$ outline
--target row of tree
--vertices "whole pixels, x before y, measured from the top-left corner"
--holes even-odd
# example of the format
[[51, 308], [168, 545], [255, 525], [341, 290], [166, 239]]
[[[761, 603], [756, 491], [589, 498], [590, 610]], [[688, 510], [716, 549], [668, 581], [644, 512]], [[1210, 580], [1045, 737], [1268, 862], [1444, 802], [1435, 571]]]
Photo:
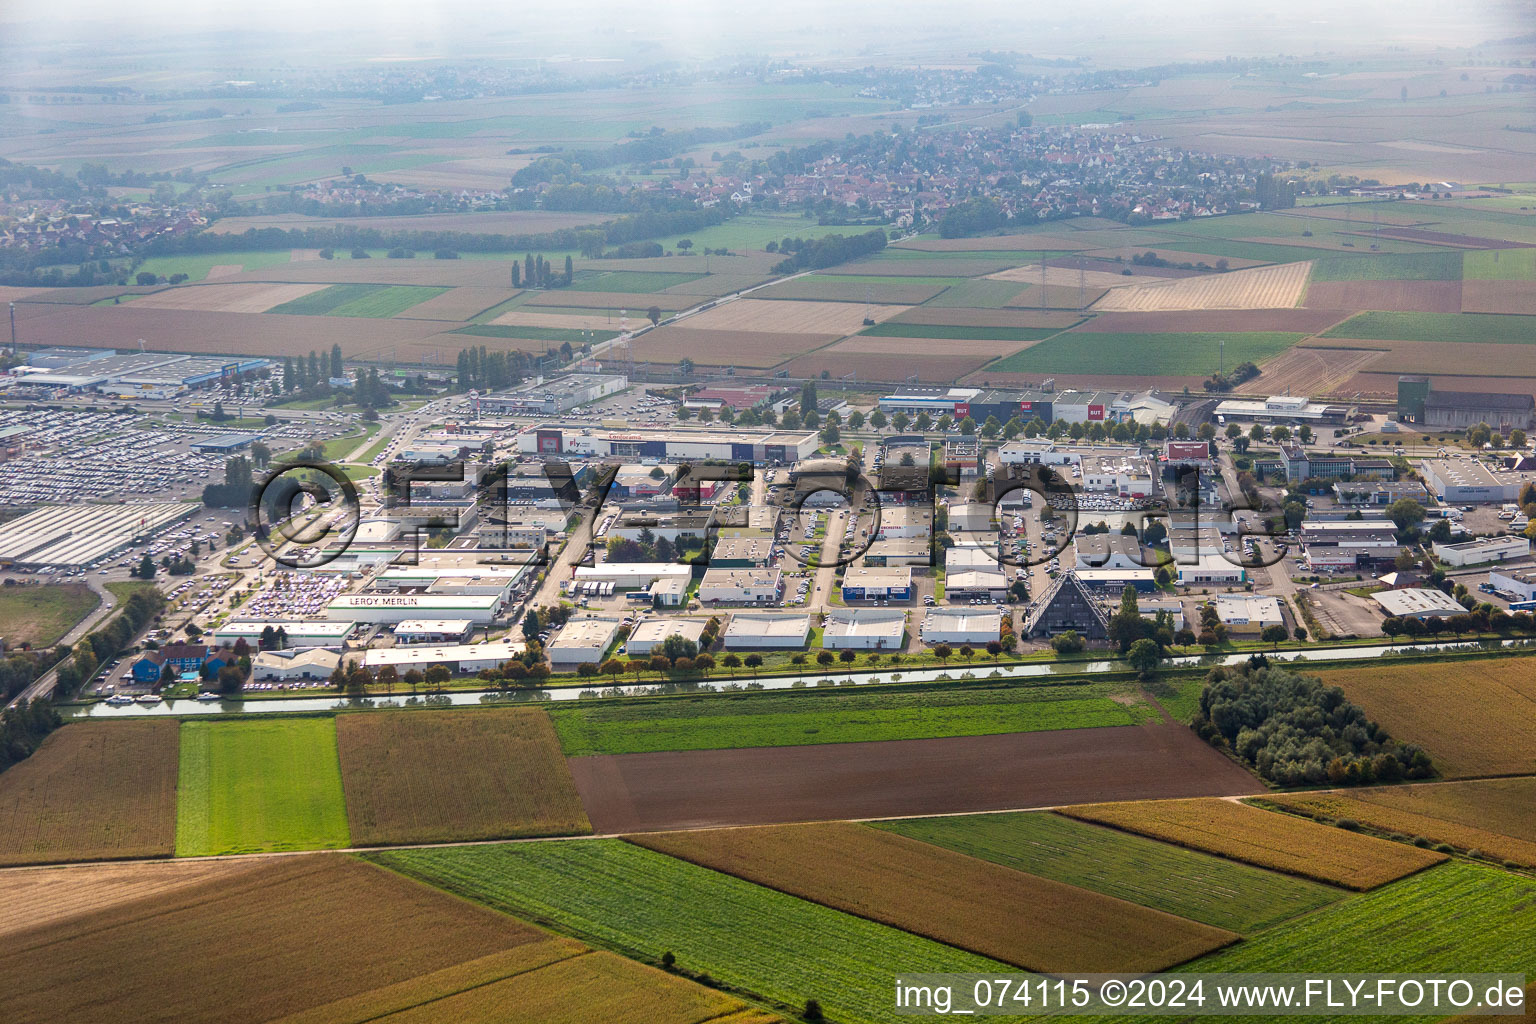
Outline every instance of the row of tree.
[[90, 679], [101, 665], [127, 648], [130, 643], [164, 608], [164, 596], [156, 588], [141, 588], [136, 590], [123, 605], [122, 609], [105, 624], [75, 645], [71, 657], [58, 666], [56, 695], [71, 696], [83, 682]]

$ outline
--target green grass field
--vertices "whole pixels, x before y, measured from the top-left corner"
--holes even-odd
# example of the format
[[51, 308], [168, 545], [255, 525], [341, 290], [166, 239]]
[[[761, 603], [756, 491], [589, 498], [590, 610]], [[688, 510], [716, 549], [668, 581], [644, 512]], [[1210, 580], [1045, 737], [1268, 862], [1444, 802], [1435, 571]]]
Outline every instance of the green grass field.
[[1324, 333], [1324, 337], [1337, 338], [1432, 342], [1514, 344], [1529, 344], [1536, 339], [1536, 317], [1511, 314], [1398, 312], [1377, 311], [1360, 313]]
[[977, 735], [1138, 724], [1157, 717], [1153, 707], [1135, 698], [1134, 691], [1105, 682], [1079, 685], [965, 688], [863, 692], [824, 688], [798, 692], [770, 692], [731, 696], [680, 697], [646, 702], [572, 703], [549, 709], [567, 755], [634, 753], [652, 751], [780, 746]]
[[83, 583], [72, 583], [35, 586], [11, 586], [0, 588], [0, 627], [8, 649], [24, 643], [37, 647], [47, 647], [56, 643], [100, 603], [100, 597]]
[[706, 275], [694, 273], [677, 273], [661, 271], [641, 271], [623, 270], [609, 271], [592, 268], [579, 271], [574, 275], [572, 291], [587, 292], [649, 293], [698, 280]]
[[619, 331], [584, 330], [569, 328], [559, 328], [481, 324], [473, 324], [447, 333], [485, 337], [525, 339], [548, 342], [557, 347], [560, 343], [568, 341], [575, 345], [605, 341], [617, 336]]
[[333, 718], [280, 718], [261, 721], [219, 722], [189, 721], [182, 723], [177, 809], [176, 854], [182, 856], [337, 848], [349, 845], [349, 838]]
[[[1284, 332], [1121, 334], [1068, 331], [988, 365], [985, 369], [1003, 372], [1031, 372], [1157, 376], [1207, 375], [1216, 372], [1223, 357], [1228, 370], [1245, 361], [1260, 363], [1286, 350], [1306, 335]], [[1218, 343], [1225, 341], [1224, 355]]]
[[1403, 254], [1383, 254], [1316, 258], [1310, 280], [1316, 282], [1367, 280], [1459, 280], [1462, 276], [1464, 253], [1458, 251]]
[[379, 318], [385, 318], [393, 316], [446, 291], [445, 287], [404, 285], [396, 286], [373, 284], [339, 284], [271, 308], [268, 313]]
[[[1281, 925], [1240, 944], [1192, 962], [1183, 969], [1216, 972], [1272, 972], [1431, 973], [1449, 968], [1464, 972], [1528, 972], [1536, 959], [1536, 929], [1530, 928], [1530, 908], [1536, 904], [1536, 880], [1495, 869], [1462, 863], [1447, 863], [1365, 894], [1353, 896], [1332, 906]], [[1375, 1020], [1419, 1020], [1423, 1017], [1379, 1017]]]
[[995, 327], [891, 323], [884, 323], [861, 330], [861, 334], [870, 336], [904, 338], [932, 338], [962, 340], [994, 340], [1023, 342], [1040, 340], [1061, 332], [1059, 329], [1044, 328]]
[[156, 257], [148, 258], [134, 272], [148, 272], [167, 277], [179, 273], [187, 273], [190, 281], [203, 281], [213, 266], [238, 266], [247, 271], [282, 265], [291, 262], [291, 251], [285, 248], [277, 251], [241, 251]]
[[[725, 248], [733, 250], [763, 251], [768, 242], [780, 242], [786, 238], [819, 238], [832, 234], [853, 235], [871, 229], [845, 226], [824, 226], [802, 216], [761, 214], [753, 213], [735, 217], [722, 224], [698, 230], [687, 235], [695, 244], [695, 252], [704, 248]], [[677, 239], [673, 238], [662, 242], [670, 247]]]
[[1045, 812], [1030, 813], [932, 818], [879, 823], [876, 827], [1050, 879], [1064, 882], [1246, 935], [1345, 897], [1345, 891]]
[[938, 972], [1018, 972], [987, 959], [616, 840], [584, 840], [393, 851], [371, 855], [371, 859], [466, 897], [625, 955], [653, 962], [670, 950], [682, 971], [706, 973], [731, 990], [798, 1015], [808, 998], [818, 999], [828, 1020], [851, 1024], [889, 1021], [892, 972], [911, 969]]
[[923, 305], [932, 307], [951, 308], [1002, 308], [1015, 296], [1029, 286], [1021, 283], [986, 279], [982, 278], [963, 281], [953, 285]]
[[1463, 254], [1463, 279], [1510, 280], [1530, 281], [1536, 278], [1536, 248], [1469, 251]]

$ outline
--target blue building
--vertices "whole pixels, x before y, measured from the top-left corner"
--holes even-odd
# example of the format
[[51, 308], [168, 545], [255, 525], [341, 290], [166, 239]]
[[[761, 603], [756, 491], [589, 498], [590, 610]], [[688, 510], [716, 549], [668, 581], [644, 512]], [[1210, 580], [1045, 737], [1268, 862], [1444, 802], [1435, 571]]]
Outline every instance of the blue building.
[[910, 601], [913, 595], [911, 566], [879, 567], [860, 566], [848, 569], [841, 590], [843, 601], [873, 601], [877, 600]]

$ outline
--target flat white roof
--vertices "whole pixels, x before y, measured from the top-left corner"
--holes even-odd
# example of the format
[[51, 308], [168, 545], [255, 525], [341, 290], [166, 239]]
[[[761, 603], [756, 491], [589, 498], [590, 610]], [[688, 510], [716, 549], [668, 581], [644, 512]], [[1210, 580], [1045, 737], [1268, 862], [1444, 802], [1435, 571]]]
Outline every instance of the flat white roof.
[[809, 616], [790, 614], [775, 615], [767, 614], [736, 614], [731, 617], [725, 633], [726, 638], [737, 638], [747, 636], [770, 636], [785, 637], [802, 636], [809, 632], [810, 626]]
[[681, 618], [654, 617], [645, 619], [635, 626], [628, 639], [628, 643], [659, 644], [669, 636], [678, 635], [697, 642], [702, 635], [707, 620], [699, 618]]
[[1424, 588], [1420, 589], [1401, 589], [1383, 591], [1370, 595], [1388, 616], [1420, 615], [1452, 615], [1464, 613], [1466, 609], [1452, 598], [1437, 589]]
[[290, 635], [326, 636], [339, 638], [343, 637], [354, 627], [355, 623], [339, 621], [265, 620], [232, 620], [212, 630], [215, 635], [258, 635], [269, 626], [275, 631], [280, 628]]
[[899, 639], [905, 628], [906, 614], [899, 610], [875, 608], [871, 609], [837, 609], [827, 614], [823, 637], [856, 636], [886, 636]]
[[552, 651], [569, 650], [579, 648], [605, 648], [617, 633], [620, 623], [619, 619], [595, 618], [570, 619], [546, 647]]
[[930, 625], [945, 630], [980, 630], [998, 628], [1002, 615], [997, 609], [983, 610], [971, 608], [940, 608], [929, 609], [924, 620], [924, 629]]
[[395, 628], [396, 635], [404, 633], [465, 633], [473, 626], [470, 619], [407, 619], [397, 624]]
[[525, 645], [521, 641], [502, 640], [481, 644], [459, 645], [410, 645], [385, 648], [371, 648], [364, 653], [364, 665], [369, 668], [382, 667], [386, 665], [418, 667], [467, 661], [510, 660], [525, 651]]

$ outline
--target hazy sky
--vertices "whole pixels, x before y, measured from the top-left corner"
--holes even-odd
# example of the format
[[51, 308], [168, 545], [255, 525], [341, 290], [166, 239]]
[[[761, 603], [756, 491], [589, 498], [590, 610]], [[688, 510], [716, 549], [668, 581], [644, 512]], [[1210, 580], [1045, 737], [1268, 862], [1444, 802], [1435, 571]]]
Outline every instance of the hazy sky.
[[1215, 0], [1081, 0], [1068, 4], [1030, 0], [889, 0], [855, 3], [821, 0], [778, 0], [770, 4], [603, 0], [571, 0], [557, 4], [499, 5], [478, 0], [268, 0], [257, 4], [193, 3], [177, 0], [0, 0], [0, 17], [10, 55], [44, 43], [89, 46], [141, 38], [149, 45], [180, 35], [232, 34], [217, 44], [225, 59], [239, 60], [242, 36], [248, 45], [257, 31], [292, 34], [341, 58], [395, 53], [425, 55], [499, 55], [520, 50], [531, 56], [604, 54], [645, 41], [647, 53], [705, 58], [735, 53], [851, 55], [874, 49], [905, 53], [993, 46], [1037, 53], [1081, 53], [1118, 48], [1157, 60], [1359, 49], [1391, 44], [1460, 46], [1534, 30], [1529, 0], [1297, 0], [1260, 4]]

